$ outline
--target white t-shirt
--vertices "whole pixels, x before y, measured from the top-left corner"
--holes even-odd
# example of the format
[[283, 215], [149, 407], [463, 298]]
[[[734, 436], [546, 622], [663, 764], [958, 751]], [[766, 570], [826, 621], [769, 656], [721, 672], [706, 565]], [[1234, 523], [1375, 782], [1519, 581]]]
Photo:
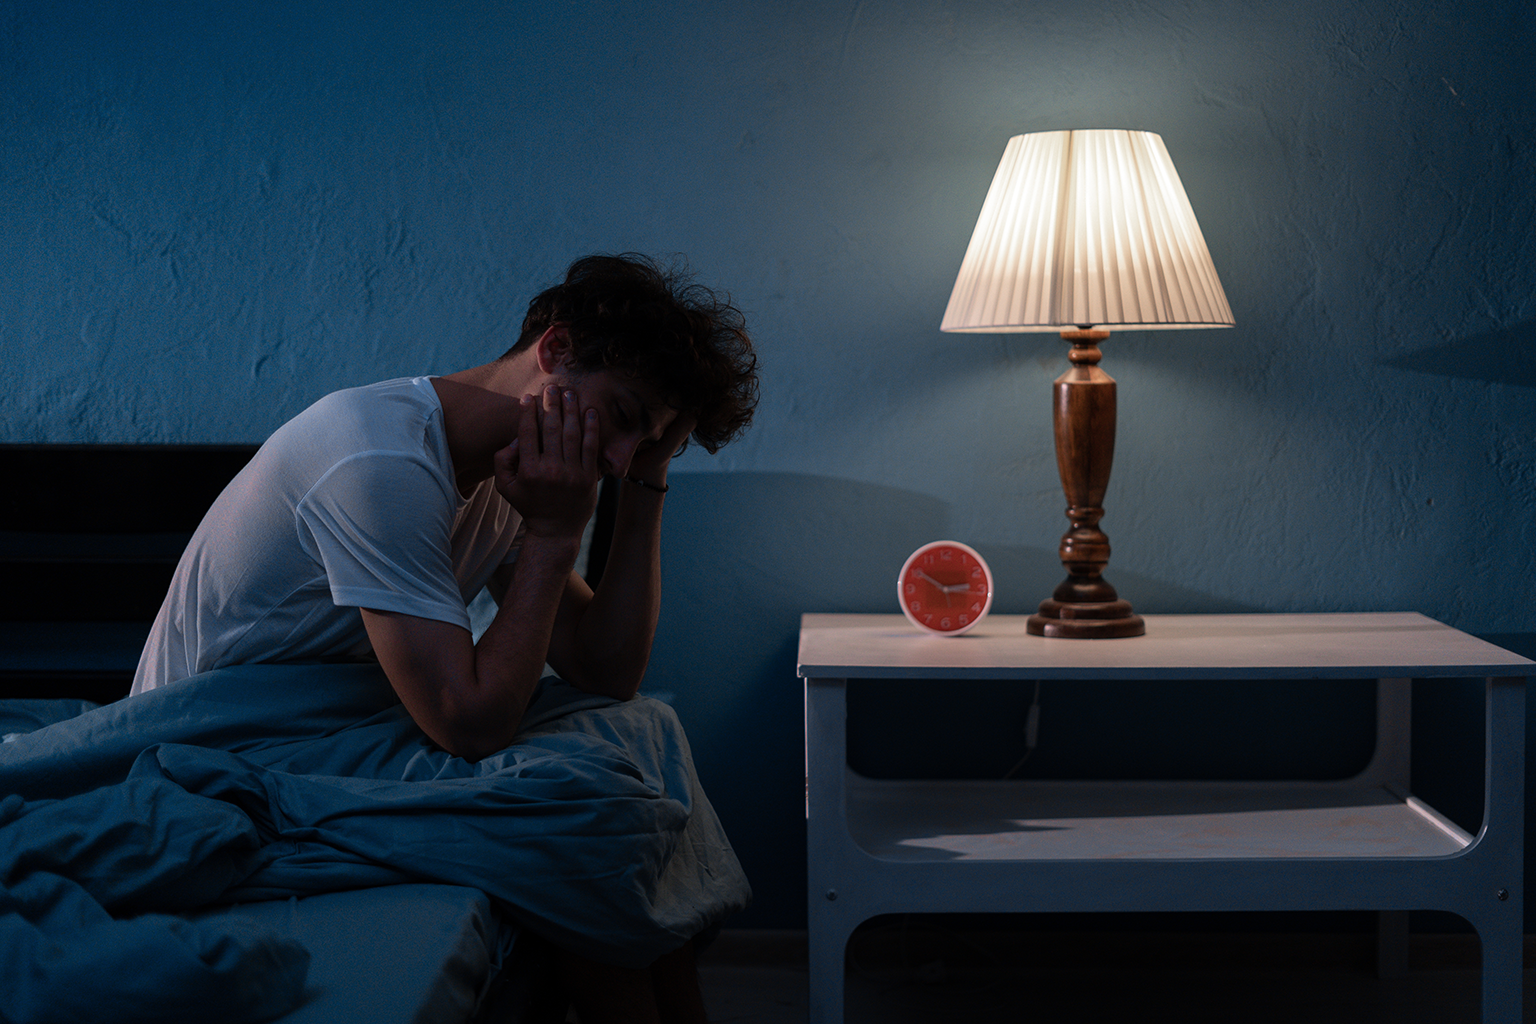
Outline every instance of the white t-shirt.
[[135, 694], [197, 673], [235, 664], [366, 656], [371, 650], [358, 608], [398, 612], [471, 627], [467, 606], [499, 565], [515, 560], [521, 519], [486, 479], [466, 500], [457, 492], [440, 403], [429, 378], [398, 379], [330, 394], [278, 429], [210, 507], [181, 558], [142, 655], [131, 691]]

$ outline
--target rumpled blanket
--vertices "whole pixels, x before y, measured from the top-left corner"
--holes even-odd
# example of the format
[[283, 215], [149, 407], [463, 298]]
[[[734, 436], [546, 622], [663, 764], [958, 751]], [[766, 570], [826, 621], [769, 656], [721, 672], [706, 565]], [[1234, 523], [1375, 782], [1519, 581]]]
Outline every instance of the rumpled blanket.
[[285, 1012], [302, 999], [308, 953], [290, 940], [218, 918], [194, 923], [173, 915], [195, 907], [415, 881], [476, 886], [505, 903], [520, 924], [575, 952], [620, 966], [641, 967], [747, 904], [751, 890], [696, 776], [684, 733], [669, 706], [644, 697], [625, 702], [592, 697], [551, 678], [541, 685], [512, 747], [474, 764], [435, 748], [411, 721], [377, 667], [364, 665], [251, 665], [215, 671], [38, 728], [34, 706], [0, 722], [0, 892], [0, 1016], [16, 1024], [53, 1021], [265, 1020]]

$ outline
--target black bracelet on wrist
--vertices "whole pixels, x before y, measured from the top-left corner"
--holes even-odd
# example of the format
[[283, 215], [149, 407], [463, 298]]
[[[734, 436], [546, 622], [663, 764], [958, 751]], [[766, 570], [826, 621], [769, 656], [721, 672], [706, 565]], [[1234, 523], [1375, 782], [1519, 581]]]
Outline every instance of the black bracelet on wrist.
[[669, 485], [665, 484], [659, 486], [637, 477], [626, 475], [622, 479], [629, 483], [635, 484], [658, 493], [666, 493], [669, 489]]

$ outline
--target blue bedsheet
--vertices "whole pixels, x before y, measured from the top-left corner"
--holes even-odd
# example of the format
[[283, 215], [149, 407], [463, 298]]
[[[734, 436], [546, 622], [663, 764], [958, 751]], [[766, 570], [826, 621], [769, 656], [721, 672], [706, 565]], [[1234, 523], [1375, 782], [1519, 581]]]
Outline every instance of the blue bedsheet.
[[[694, 774], [685, 734], [668, 706], [644, 697], [621, 703], [585, 695], [553, 679], [541, 684], [514, 745], [475, 764], [435, 749], [411, 722], [376, 666], [254, 666], [215, 671], [10, 738], [0, 746], [0, 1013], [11, 1021], [263, 1020], [287, 1010], [302, 997], [308, 953], [286, 937], [215, 918], [192, 923], [171, 914], [193, 907], [413, 881], [472, 885], [505, 902], [521, 925], [597, 960], [639, 968], [744, 905], [751, 895], [733, 852]], [[19, 731], [0, 714], [0, 733]]]

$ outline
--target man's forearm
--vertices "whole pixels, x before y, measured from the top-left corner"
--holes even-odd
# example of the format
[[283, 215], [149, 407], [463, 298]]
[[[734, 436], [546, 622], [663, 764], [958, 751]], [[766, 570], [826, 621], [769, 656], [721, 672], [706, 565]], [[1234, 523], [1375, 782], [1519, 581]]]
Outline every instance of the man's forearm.
[[508, 745], [516, 733], [534, 687], [540, 677], [552, 626], [563, 598], [580, 539], [560, 542], [531, 540], [525, 543], [516, 565], [515, 584], [477, 645], [471, 643], [468, 631], [456, 624], [366, 608], [360, 610], [377, 658], [412, 718], [433, 741], [455, 755], [475, 761]]
[[575, 680], [582, 688], [627, 700], [637, 692], [646, 670], [659, 614], [661, 597], [660, 556], [663, 493], [622, 481], [612, 543], [602, 578], [578, 624], [576, 651], [581, 679]]
[[527, 536], [512, 569], [497, 613], [475, 646], [475, 672], [479, 686], [521, 696], [517, 711], [519, 719], [534, 685], [542, 675], [556, 616], [579, 549], [579, 541], [553, 541]]

